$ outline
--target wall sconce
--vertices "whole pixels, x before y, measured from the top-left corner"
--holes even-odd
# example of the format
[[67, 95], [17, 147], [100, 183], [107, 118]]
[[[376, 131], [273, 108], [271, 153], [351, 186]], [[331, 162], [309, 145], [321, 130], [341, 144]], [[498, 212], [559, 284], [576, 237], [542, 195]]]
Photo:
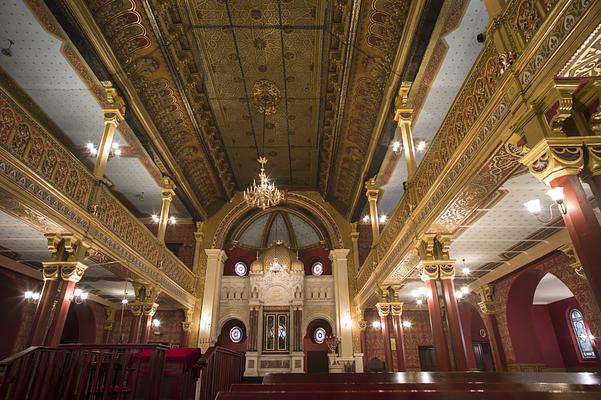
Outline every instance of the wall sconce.
[[[177, 221], [176, 218], [177, 217], [171, 216], [167, 218], [167, 223], [171, 225], [175, 225]], [[160, 217], [156, 214], [152, 214], [151, 218], [154, 224], [155, 223], [159, 223], [160, 221]]]
[[400, 152], [401, 148], [401, 143], [398, 141], [394, 141], [392, 145], [392, 151], [396, 153]]
[[88, 292], [84, 292], [83, 290], [79, 288], [75, 288], [71, 296], [71, 301], [75, 303], [76, 304], [81, 304], [87, 299], [89, 294]]
[[383, 224], [387, 222], [387, 215], [382, 215], [379, 217], [379, 221], [382, 225]]
[[563, 215], [567, 214], [567, 210], [564, 199], [563, 187], [557, 187], [547, 191], [546, 194], [554, 201], [549, 207], [549, 214], [550, 214], [548, 219], [542, 218], [540, 215], [542, 207], [539, 199], [533, 199], [523, 204], [528, 210], [531, 214], [535, 215], [538, 220], [543, 223], [550, 223], [553, 219], [553, 207], [555, 204]]
[[41, 295], [39, 292], [27, 291], [24, 294], [24, 296], [28, 303], [36, 304], [38, 303], [41, 296]]
[[373, 321], [371, 325], [372, 325], [372, 328], [376, 329], [380, 329], [381, 327], [381, 322], [376, 320], [377, 321]]
[[404, 320], [402, 323], [403, 327], [406, 328], [411, 328], [412, 326], [412, 322], [408, 320]]
[[418, 143], [415, 147], [416, 151], [421, 152], [425, 150], [427, 146], [427, 142], [423, 140], [422, 140], [418, 142]]
[[[122, 151], [119, 144], [115, 142], [113, 142], [110, 149], [109, 154], [109, 158], [116, 156], [120, 156], [122, 153]], [[89, 141], [86, 145], [86, 146], [91, 156], [97, 156], [98, 152], [98, 150], [97, 146], [93, 143]]]
[[157, 336], [161, 334], [159, 329], [161, 324], [160, 320], [155, 318], [155, 319], [152, 320], [152, 326], [154, 329], [154, 335], [158, 335]]
[[460, 289], [455, 292], [455, 295], [456, 299], [460, 300], [469, 293], [469, 288], [466, 286], [462, 286]]

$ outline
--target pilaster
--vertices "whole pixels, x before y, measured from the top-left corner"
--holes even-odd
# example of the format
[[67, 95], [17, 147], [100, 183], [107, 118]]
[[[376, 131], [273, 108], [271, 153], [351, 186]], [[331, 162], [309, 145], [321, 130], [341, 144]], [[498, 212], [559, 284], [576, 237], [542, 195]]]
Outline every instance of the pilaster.
[[205, 252], [207, 256], [205, 279], [205, 285], [203, 293], [203, 299], [201, 312], [200, 325], [199, 346], [203, 347], [203, 351], [216, 341], [217, 337], [217, 321], [219, 310], [220, 293], [224, 264], [227, 258], [225, 252], [220, 249], [206, 249]]
[[347, 258], [349, 253], [349, 249], [335, 249], [330, 251], [329, 257], [332, 262], [332, 267], [334, 282], [336, 313], [337, 333], [341, 340], [339, 348], [341, 358], [348, 360], [352, 360], [353, 356], [352, 339], [352, 325], [348, 273], [348, 262]]
[[157, 236], [160, 242], [163, 243], [165, 242], [165, 237], [166, 229], [169, 217], [170, 205], [172, 201], [175, 196], [175, 182], [170, 178], [165, 175], [162, 179], [162, 205], [159, 223]]
[[367, 181], [365, 185], [366, 190], [366, 194], [369, 206], [370, 213], [370, 217], [372, 232], [372, 247], [376, 243], [379, 237], [379, 219], [378, 215], [377, 204], [378, 198], [380, 191], [376, 186], [375, 179], [373, 178]]

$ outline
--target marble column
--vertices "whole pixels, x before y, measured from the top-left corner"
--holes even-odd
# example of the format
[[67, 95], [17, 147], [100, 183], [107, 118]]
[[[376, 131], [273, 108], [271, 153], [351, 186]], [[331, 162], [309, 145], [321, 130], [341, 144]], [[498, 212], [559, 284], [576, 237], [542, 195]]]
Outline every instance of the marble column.
[[224, 263], [227, 257], [224, 251], [219, 249], [206, 249], [207, 258], [206, 265], [205, 285], [203, 295], [200, 323], [199, 347], [202, 347], [204, 352], [209, 347], [216, 342], [218, 334], [217, 330], [222, 276], [223, 276]]
[[342, 359], [349, 361], [353, 359], [352, 338], [352, 325], [350, 303], [349, 285], [348, 278], [348, 266], [347, 257], [349, 253], [349, 249], [336, 249], [330, 251], [329, 257], [332, 262], [332, 267], [334, 282], [336, 315], [337, 333], [340, 338], [339, 355]]

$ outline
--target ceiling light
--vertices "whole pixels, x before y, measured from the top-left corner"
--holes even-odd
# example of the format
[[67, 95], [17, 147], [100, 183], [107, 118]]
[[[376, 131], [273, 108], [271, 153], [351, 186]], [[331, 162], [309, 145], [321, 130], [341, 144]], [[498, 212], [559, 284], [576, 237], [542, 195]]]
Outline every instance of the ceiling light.
[[469, 293], [469, 288], [466, 286], [462, 286], [460, 289], [461, 292], [466, 295]]
[[120, 147], [119, 143], [115, 142], [113, 142], [111, 146], [113, 150], [114, 149], [115, 150], [119, 148]]
[[401, 143], [398, 141], [394, 141], [392, 145], [392, 149], [394, 152], [398, 152], [399, 151], [401, 147]]
[[94, 144], [90, 142], [89, 141], [86, 145], [86, 146], [88, 150], [92, 150], [94, 148]]
[[121, 303], [124, 305], [128, 304], [128, 299], [124, 298], [125, 299], [122, 299]]
[[423, 300], [421, 299], [417, 299], [416, 302], [417, 305], [421, 305], [423, 304]]
[[462, 269], [462, 273], [465, 275], [469, 275], [471, 271], [470, 270], [469, 268], [465, 267]]
[[462, 291], [456, 291], [455, 294], [456, 299], [460, 300], [461, 299], [462, 299], [464, 294], [463, 293]]
[[372, 323], [372, 327], [375, 329], [380, 329], [381, 327], [381, 322], [379, 321], [373, 321]]
[[524, 205], [528, 210], [530, 213], [535, 215], [539, 214], [541, 210], [541, 206], [540, 201], [539, 199], [534, 199], [524, 203]]
[[380, 223], [385, 223], [387, 220], [387, 216], [385, 215], [381, 215], [379, 219]]
[[158, 223], [160, 220], [159, 216], [156, 214], [152, 214], [151, 218], [154, 223]]
[[155, 319], [152, 320], [152, 323], [153, 327], [157, 328], [159, 327], [161, 323], [160, 320], [155, 318]]
[[176, 218], [174, 216], [170, 216], [168, 220], [169, 223], [173, 225], [177, 224], [176, 223]]
[[425, 150], [427, 145], [426, 141], [422, 141], [424, 140], [420, 141], [419, 141], [416, 147], [417, 152], [418, 151], [422, 151]]
[[363, 222], [369, 222], [370, 218], [369, 215], [364, 215], [362, 219]]
[[407, 328], [411, 328], [412, 326], [412, 325], [411, 321], [405, 320], [402, 323], [403, 327]]

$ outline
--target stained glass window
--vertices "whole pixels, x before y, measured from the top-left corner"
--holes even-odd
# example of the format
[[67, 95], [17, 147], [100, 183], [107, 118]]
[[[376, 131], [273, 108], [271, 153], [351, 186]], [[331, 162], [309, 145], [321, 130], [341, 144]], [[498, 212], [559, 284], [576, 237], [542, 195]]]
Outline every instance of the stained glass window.
[[230, 340], [235, 343], [238, 343], [242, 341], [243, 337], [243, 332], [241, 328], [237, 326], [235, 326], [231, 328], [229, 336], [230, 336]]
[[580, 353], [583, 359], [595, 359], [596, 357], [593, 347], [592, 342], [587, 330], [584, 322], [584, 318], [580, 310], [576, 309], [572, 309], [569, 314], [570, 320], [575, 337], [579, 347]]

